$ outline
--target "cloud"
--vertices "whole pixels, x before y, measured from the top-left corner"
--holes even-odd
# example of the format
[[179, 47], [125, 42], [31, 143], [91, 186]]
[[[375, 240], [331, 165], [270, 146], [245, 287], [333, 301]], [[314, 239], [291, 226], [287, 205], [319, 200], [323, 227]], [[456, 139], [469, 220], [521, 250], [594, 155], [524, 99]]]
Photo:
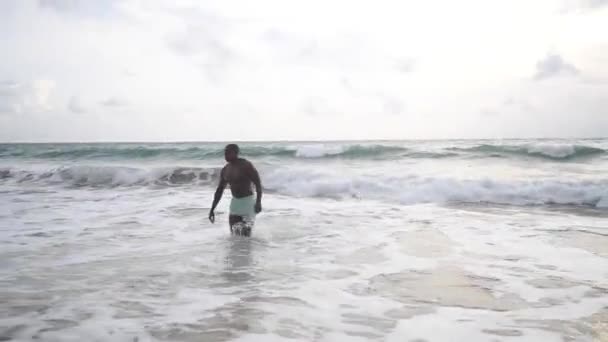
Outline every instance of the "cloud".
[[84, 2], [77, 0], [38, 0], [38, 5], [42, 8], [48, 8], [61, 11], [65, 11], [72, 10], [79, 7], [79, 5]]
[[282, 31], [276, 28], [271, 28], [267, 30], [266, 30], [261, 34], [261, 38], [266, 41], [270, 43], [277, 43], [279, 44], [284, 43], [288, 41], [288, 36]]
[[182, 57], [190, 59], [193, 64], [201, 68], [206, 72], [209, 79], [215, 82], [219, 81], [231, 63], [237, 59], [238, 53], [226, 43], [230, 29], [230, 21], [223, 17], [195, 8], [180, 10], [175, 10], [169, 11], [186, 27], [179, 31], [168, 34], [166, 40], [167, 46], [176, 54]]
[[[502, 101], [496, 98], [495, 101], [491, 100], [479, 109], [479, 116], [483, 118], [500, 117], [505, 117], [517, 115], [530, 116], [538, 112], [538, 108], [533, 103], [529, 97], [528, 92], [523, 92], [525, 93], [506, 96]], [[541, 95], [541, 90], [535, 88], [534, 92]]]
[[260, 36], [262, 42], [266, 44], [275, 62], [300, 65], [313, 65], [329, 61], [330, 57], [327, 45], [319, 41], [318, 38], [286, 31], [276, 28], [271, 28], [263, 32]]
[[384, 111], [386, 114], [395, 115], [403, 114], [405, 110], [405, 104], [400, 99], [393, 97], [385, 97], [384, 104]]
[[406, 59], [399, 60], [396, 64], [396, 69], [401, 72], [404, 73], [409, 73], [415, 71], [416, 61], [410, 58], [406, 58]]
[[500, 114], [500, 112], [495, 109], [489, 108], [482, 108], [480, 111], [480, 116], [485, 117], [492, 117], [496, 116]]
[[126, 68], [125, 67], [122, 71], [122, 75], [126, 77], [136, 77], [138, 74], [134, 71], [130, 69]]
[[588, 14], [594, 11], [602, 10], [603, 8], [608, 7], [608, 0], [561, 0], [561, 3], [559, 4], [558, 13], [565, 15], [572, 13], [584, 14]]
[[128, 102], [125, 98], [113, 96], [105, 100], [100, 102], [101, 105], [105, 107], [121, 107], [128, 106]]
[[5, 81], [1, 81], [0, 84], [0, 97], [6, 97], [13, 96], [18, 93], [18, 89], [22, 86], [20, 84], [11, 80], [7, 80]]
[[572, 76], [577, 75], [581, 72], [572, 64], [566, 62], [560, 55], [556, 54], [549, 54], [543, 59], [537, 62], [536, 67], [536, 73], [533, 78], [538, 81], [558, 76]]
[[38, 0], [37, 3], [40, 8], [46, 10], [52, 10], [62, 14], [68, 14], [72, 15], [76, 18], [79, 16], [99, 18], [110, 18], [116, 13], [116, 5], [122, 0], [108, 0], [98, 1], [76, 0]]
[[2, 81], [0, 84], [0, 114], [6, 114], [19, 112], [18, 98], [21, 89], [21, 85], [15, 82], [11, 81]]
[[331, 114], [332, 112], [329, 106], [327, 99], [319, 97], [309, 97], [303, 101], [301, 105], [301, 109], [305, 115], [313, 117], [318, 116]]
[[202, 57], [207, 60], [212, 64], [219, 64], [225, 61], [233, 55], [232, 51], [218, 39], [213, 37], [205, 37], [202, 29], [198, 28], [190, 27], [185, 31], [174, 35], [168, 39], [168, 46], [176, 53], [183, 56], [190, 57], [197, 56]]
[[389, 95], [390, 93], [379, 90], [375, 87], [371, 89], [367, 89], [355, 86], [352, 81], [344, 76], [341, 78], [340, 83], [342, 87], [351, 98], [359, 99], [365, 101], [369, 101], [368, 103], [380, 104], [384, 113], [390, 115], [399, 115], [405, 113], [406, 109], [406, 104], [402, 99], [397, 96]]
[[583, 1], [583, 6], [591, 8], [598, 8], [606, 6], [608, 6], [608, 0], [587, 0]]
[[535, 105], [528, 99], [523, 96], [518, 98], [512, 97], [507, 97], [503, 102], [503, 108], [507, 108], [509, 110], [515, 109], [519, 110], [523, 112], [534, 112], [536, 109]]
[[56, 86], [54, 81], [50, 80], [39, 79], [28, 83], [21, 83], [9, 80], [0, 82], [0, 113], [7, 114], [16, 114], [30, 112], [44, 112], [52, 109], [51, 98]]
[[389, 70], [393, 72], [394, 68], [405, 73], [411, 71], [413, 66], [412, 60], [394, 58], [392, 48], [387, 55], [375, 46], [377, 42], [364, 34], [353, 32], [331, 32], [327, 34], [312, 34], [308, 32], [299, 32], [276, 28], [270, 28], [257, 35], [257, 39], [274, 64], [287, 65], [294, 67], [311, 67], [331, 72], [339, 70], [353, 72], [372, 69], [381, 70]]
[[87, 108], [83, 105], [81, 100], [80, 98], [76, 96], [72, 96], [69, 101], [68, 105], [68, 109], [72, 112], [78, 114], [82, 114], [87, 112]]
[[340, 83], [342, 86], [351, 96], [356, 97], [360, 97], [364, 95], [362, 91], [354, 86], [351, 80], [344, 76], [340, 79]]

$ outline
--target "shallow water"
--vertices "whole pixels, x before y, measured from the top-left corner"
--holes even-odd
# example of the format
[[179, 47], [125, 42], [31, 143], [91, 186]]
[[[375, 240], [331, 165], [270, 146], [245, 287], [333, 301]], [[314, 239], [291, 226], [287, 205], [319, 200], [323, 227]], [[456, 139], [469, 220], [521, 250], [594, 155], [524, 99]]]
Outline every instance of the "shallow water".
[[[392, 197], [319, 196], [312, 194], [291, 194], [275, 189], [264, 196], [264, 212], [259, 215], [251, 238], [230, 236], [227, 225], [228, 190], [218, 209], [216, 225], [208, 222], [206, 218], [214, 187], [204, 184], [105, 186], [53, 184], [6, 179], [0, 188], [0, 340], [85, 341], [424, 341], [608, 341], [608, 214], [604, 208], [585, 205], [518, 205], [499, 203], [442, 202], [403, 203]], [[354, 161], [333, 160], [346, 173], [358, 168]], [[320, 161], [295, 160], [289, 167], [298, 171]], [[358, 172], [371, 174], [381, 169], [359, 166]], [[266, 170], [262, 178], [271, 183], [271, 170]], [[589, 162], [585, 169], [605, 167]]]

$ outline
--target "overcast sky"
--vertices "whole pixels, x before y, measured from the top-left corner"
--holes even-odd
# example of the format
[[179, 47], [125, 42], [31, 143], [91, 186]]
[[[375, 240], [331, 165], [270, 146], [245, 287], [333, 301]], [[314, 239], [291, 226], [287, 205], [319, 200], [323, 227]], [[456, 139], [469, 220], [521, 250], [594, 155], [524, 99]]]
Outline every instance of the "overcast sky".
[[244, 1], [52, 0], [0, 0], [0, 141], [162, 141], [363, 139], [562, 137], [608, 136], [608, 0], [399, 0], [391, 1], [313, 0], [301, 1], [269, 0]]

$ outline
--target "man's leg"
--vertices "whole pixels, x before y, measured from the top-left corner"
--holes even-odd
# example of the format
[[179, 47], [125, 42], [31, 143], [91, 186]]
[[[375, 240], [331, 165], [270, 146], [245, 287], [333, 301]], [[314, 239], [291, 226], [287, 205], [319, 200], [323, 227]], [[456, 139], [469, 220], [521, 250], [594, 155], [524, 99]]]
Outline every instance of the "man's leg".
[[240, 227], [235, 227], [238, 223], [243, 222], [243, 220], [242, 216], [236, 215], [229, 215], [229, 220], [230, 230], [232, 234], [236, 234], [239, 235], [241, 234]]
[[249, 224], [247, 222], [242, 216], [234, 215], [230, 215], [229, 218], [230, 229], [232, 234], [240, 235], [245, 236], [250, 236], [251, 234], [251, 228]]
[[237, 215], [229, 215], [229, 224], [231, 233], [234, 233], [233, 228], [234, 225], [242, 220], [242, 217]]

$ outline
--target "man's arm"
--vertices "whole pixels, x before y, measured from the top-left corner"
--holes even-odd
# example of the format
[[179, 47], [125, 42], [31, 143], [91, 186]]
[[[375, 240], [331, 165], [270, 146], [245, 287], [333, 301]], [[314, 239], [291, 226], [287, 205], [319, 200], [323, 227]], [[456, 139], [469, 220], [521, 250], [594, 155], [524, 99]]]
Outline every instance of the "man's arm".
[[213, 224], [215, 220], [215, 216], [214, 211], [221, 199], [225, 188], [226, 186], [226, 182], [224, 176], [224, 170], [223, 168], [220, 174], [220, 180], [217, 188], [215, 192], [213, 201], [212, 206], [209, 213], [209, 219]]
[[257, 198], [256, 199], [255, 209], [256, 213], [260, 213], [262, 209], [261, 205], [262, 193], [262, 187], [260, 178], [259, 174], [257, 170], [253, 165], [254, 164], [249, 163], [250, 167], [251, 179], [254, 184], [255, 185]]

